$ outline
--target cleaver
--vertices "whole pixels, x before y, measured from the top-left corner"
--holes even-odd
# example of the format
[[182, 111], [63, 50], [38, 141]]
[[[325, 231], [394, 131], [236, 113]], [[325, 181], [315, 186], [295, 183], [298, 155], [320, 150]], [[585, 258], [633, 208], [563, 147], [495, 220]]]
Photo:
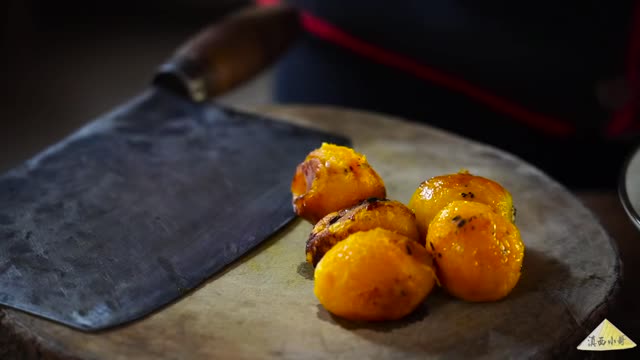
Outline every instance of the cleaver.
[[217, 106], [205, 101], [247, 79], [273, 61], [293, 38], [297, 28], [297, 14], [292, 8], [279, 7], [245, 10], [209, 27], [189, 41], [158, 71], [151, 86], [137, 97], [93, 121], [61, 141], [0, 177], [0, 304], [86, 331], [96, 331], [123, 324], [142, 317], [177, 299], [255, 247], [294, 218], [289, 187], [297, 164], [322, 142], [349, 144], [343, 137]]

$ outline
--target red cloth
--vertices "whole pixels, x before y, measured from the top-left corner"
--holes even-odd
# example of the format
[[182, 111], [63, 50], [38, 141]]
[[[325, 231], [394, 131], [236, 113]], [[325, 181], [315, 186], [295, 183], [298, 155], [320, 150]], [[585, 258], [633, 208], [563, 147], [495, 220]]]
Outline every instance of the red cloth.
[[[442, 87], [462, 94], [475, 101], [482, 103], [495, 111], [506, 115], [523, 124], [547, 134], [559, 137], [569, 136], [575, 132], [574, 126], [565, 120], [528, 109], [515, 102], [500, 96], [458, 77], [440, 71], [403, 54], [399, 54], [353, 36], [321, 18], [305, 10], [301, 10], [300, 18], [303, 28], [311, 34], [378, 63], [403, 71], [416, 77], [436, 84]], [[639, 71], [640, 61], [640, 0], [636, 6], [628, 50], [626, 78], [631, 92], [630, 98], [622, 109], [614, 114], [606, 129], [607, 135], [611, 137], [619, 136], [627, 130], [640, 127], [636, 120], [638, 107], [638, 92], [640, 85]], [[281, 0], [256, 0], [257, 4], [262, 6], [277, 5]]]

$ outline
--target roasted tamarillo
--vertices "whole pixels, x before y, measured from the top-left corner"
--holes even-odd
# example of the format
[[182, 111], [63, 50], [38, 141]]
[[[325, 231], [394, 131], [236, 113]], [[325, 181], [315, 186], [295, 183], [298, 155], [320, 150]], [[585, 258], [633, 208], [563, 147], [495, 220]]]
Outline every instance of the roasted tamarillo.
[[452, 201], [462, 200], [483, 203], [488, 205], [495, 211], [509, 221], [515, 222], [515, 211], [511, 194], [498, 182], [484, 177], [473, 175], [466, 171], [456, 173], [432, 177], [419, 185], [409, 202], [408, 207], [415, 212], [420, 236], [424, 239], [431, 221], [439, 211]]
[[396, 232], [424, 245], [424, 240], [419, 237], [414, 213], [403, 204], [397, 201], [373, 198], [368, 199], [353, 207], [328, 214], [315, 225], [309, 237], [306, 247], [306, 258], [309, 263], [315, 266], [329, 249], [352, 234], [361, 231], [365, 231], [380, 228]]
[[499, 300], [508, 295], [517, 283], [520, 277], [525, 248], [518, 229], [513, 223], [484, 203], [465, 201], [453, 201], [443, 208], [430, 223], [427, 236], [427, 249], [433, 257], [436, 264], [436, 272], [441, 285], [452, 295], [461, 299], [474, 302]]
[[423, 246], [405, 236], [386, 229], [377, 228], [372, 230], [354, 233], [330, 249], [318, 264], [315, 270], [315, 284], [314, 291], [321, 304], [330, 312], [341, 317], [352, 320], [375, 321], [400, 319], [413, 311], [430, 293], [435, 283], [435, 277], [431, 256]]
[[383, 180], [369, 164], [365, 156], [348, 147], [324, 143], [321, 147], [310, 152], [304, 161], [298, 165], [291, 186], [293, 207], [296, 214], [313, 224], [315, 224], [327, 214], [350, 207], [368, 198], [386, 198], [386, 190]]

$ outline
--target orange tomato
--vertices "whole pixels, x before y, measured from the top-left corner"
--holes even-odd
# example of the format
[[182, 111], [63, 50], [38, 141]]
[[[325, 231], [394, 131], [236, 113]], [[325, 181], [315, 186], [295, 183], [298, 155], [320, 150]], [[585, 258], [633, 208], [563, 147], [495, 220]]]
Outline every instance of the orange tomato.
[[466, 201], [453, 201], [443, 208], [430, 223], [427, 235], [427, 249], [434, 258], [438, 278], [442, 286], [453, 296], [469, 301], [494, 301], [506, 297], [517, 283], [520, 277], [525, 247], [516, 226], [502, 215], [495, 212], [491, 206], [482, 203]]
[[383, 180], [369, 164], [365, 156], [347, 147], [324, 143], [321, 147], [311, 152], [302, 163], [298, 165], [291, 185], [294, 211], [301, 217], [314, 224], [329, 213], [350, 207], [368, 198], [386, 198], [386, 190]]
[[414, 213], [403, 204], [397, 201], [390, 200], [368, 199], [353, 207], [329, 214], [319, 221], [314, 227], [307, 242], [306, 251], [308, 262], [315, 266], [329, 249], [353, 233], [380, 228], [387, 229], [408, 237], [416, 242], [420, 242]]
[[315, 294], [323, 306], [330, 312], [341, 317], [353, 320], [378, 321], [399, 319], [412, 312], [427, 296], [433, 288], [435, 280], [431, 257], [424, 247], [409, 238], [388, 230], [377, 228], [372, 230], [354, 233], [331, 248], [318, 264], [315, 270]]
[[511, 194], [497, 182], [480, 176], [473, 175], [465, 171], [454, 174], [443, 175], [434, 177], [420, 184], [410, 200], [408, 207], [415, 212], [420, 236], [425, 239], [430, 222], [440, 210], [452, 201], [463, 200], [483, 203], [488, 205], [510, 222], [515, 222], [515, 211]]

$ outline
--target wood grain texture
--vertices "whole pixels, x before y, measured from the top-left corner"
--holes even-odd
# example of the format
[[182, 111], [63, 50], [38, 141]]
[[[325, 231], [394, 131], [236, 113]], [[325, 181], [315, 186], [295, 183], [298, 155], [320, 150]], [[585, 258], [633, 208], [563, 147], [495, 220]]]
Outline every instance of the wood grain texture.
[[516, 221], [527, 247], [522, 278], [512, 293], [503, 302], [472, 304], [453, 299], [440, 291], [433, 293], [417, 311], [402, 321], [379, 324], [354, 323], [333, 317], [322, 308], [313, 294], [312, 270], [305, 263], [304, 244], [312, 226], [298, 220], [217, 276], [179, 301], [133, 324], [97, 334], [86, 334], [8, 309], [0, 310], [0, 336], [14, 333], [14, 356], [26, 358], [139, 359], [282, 358], [289, 359], [352, 358], [393, 359], [456, 358], [543, 358], [576, 355], [575, 347], [604, 317], [618, 290], [620, 277], [620, 262], [616, 246], [590, 211], [564, 188], [539, 171], [514, 157], [487, 146], [466, 140], [432, 128], [384, 116], [341, 109], [304, 107], [272, 107], [260, 111], [300, 124], [341, 133], [350, 137], [356, 150], [364, 153], [386, 182], [389, 197], [406, 203], [420, 182], [429, 177], [465, 168], [476, 174], [495, 179], [512, 192], [518, 212]]

